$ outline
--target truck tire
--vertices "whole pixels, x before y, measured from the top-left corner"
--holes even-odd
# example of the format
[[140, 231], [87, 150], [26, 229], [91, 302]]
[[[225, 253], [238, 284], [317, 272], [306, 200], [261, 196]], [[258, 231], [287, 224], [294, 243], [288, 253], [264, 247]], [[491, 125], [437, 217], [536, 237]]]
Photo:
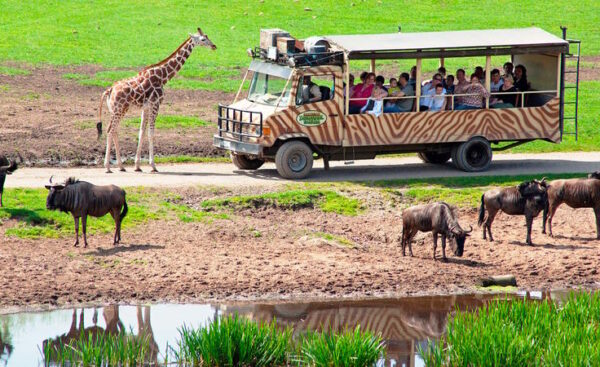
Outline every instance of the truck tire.
[[301, 141], [290, 141], [283, 144], [278, 150], [275, 157], [276, 168], [280, 176], [287, 179], [301, 179], [306, 177], [311, 171], [313, 164], [313, 151], [307, 144]]
[[436, 152], [420, 152], [419, 154], [418, 152], [418, 156], [424, 163], [437, 164], [443, 164], [450, 160], [451, 156], [451, 152], [438, 153]]
[[488, 170], [492, 160], [492, 150], [489, 142], [487, 139], [480, 137], [475, 137], [454, 147], [452, 153], [452, 160], [456, 167], [467, 172], [476, 172]]
[[249, 156], [241, 154], [237, 154], [231, 153], [231, 159], [233, 163], [238, 169], [245, 170], [256, 170], [264, 164], [264, 160], [256, 158], [250, 158]]

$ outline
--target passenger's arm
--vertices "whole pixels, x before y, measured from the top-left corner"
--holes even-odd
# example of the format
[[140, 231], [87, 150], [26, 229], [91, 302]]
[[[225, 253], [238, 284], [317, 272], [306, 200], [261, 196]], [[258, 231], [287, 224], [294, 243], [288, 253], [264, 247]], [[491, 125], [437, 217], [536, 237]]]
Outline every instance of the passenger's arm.
[[310, 92], [315, 96], [309, 100], [311, 101], [309, 102], [316, 102], [321, 100], [322, 98], [322, 94], [319, 87], [315, 85], [316, 86], [311, 87], [311, 88]]

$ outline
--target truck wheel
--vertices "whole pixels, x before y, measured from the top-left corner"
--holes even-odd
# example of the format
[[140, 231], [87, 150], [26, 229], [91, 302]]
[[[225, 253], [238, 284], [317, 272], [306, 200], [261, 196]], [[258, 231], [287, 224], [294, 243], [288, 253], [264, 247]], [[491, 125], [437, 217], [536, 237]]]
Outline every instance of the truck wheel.
[[417, 154], [419, 155], [418, 156], [424, 163], [437, 164], [443, 164], [447, 162], [451, 157], [451, 153], [449, 152], [440, 153], [434, 152], [421, 152]]
[[475, 172], [487, 170], [491, 164], [492, 158], [492, 152], [489, 141], [481, 137], [475, 137], [454, 147], [452, 153], [452, 159], [457, 168], [467, 172]]
[[231, 153], [231, 159], [233, 163], [238, 169], [245, 170], [256, 170], [264, 164], [264, 160], [256, 158], [251, 158], [247, 155], [237, 154]]
[[275, 158], [276, 169], [281, 177], [289, 179], [301, 179], [306, 177], [312, 168], [313, 164], [313, 153], [311, 148], [305, 143], [301, 141], [290, 141], [283, 144], [277, 151]]

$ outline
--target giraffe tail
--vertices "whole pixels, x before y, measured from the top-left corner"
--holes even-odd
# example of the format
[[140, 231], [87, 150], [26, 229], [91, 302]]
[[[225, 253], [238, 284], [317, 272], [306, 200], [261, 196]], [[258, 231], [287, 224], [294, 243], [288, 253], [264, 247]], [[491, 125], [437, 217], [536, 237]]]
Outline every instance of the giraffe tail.
[[107, 96], [109, 96], [112, 90], [112, 87], [104, 91], [101, 97], [101, 99], [99, 109], [99, 119], [97, 125], [96, 124], [97, 130], [97, 139], [101, 139], [100, 138], [102, 134], [102, 109], [104, 101], [105, 100]]

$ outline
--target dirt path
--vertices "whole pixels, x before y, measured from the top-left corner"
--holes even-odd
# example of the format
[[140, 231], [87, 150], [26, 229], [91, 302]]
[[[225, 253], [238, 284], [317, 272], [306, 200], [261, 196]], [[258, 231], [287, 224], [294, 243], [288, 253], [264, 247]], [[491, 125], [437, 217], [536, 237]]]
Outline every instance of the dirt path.
[[[144, 167], [146, 172], [142, 174], [135, 173], [130, 166], [128, 172], [115, 172], [107, 175], [102, 168], [26, 168], [20, 169], [7, 179], [6, 187], [42, 187], [52, 174], [59, 180], [72, 176], [98, 184], [114, 184], [122, 186], [172, 186], [211, 185], [233, 187], [237, 186], [258, 185], [268, 187], [287, 182], [279, 177], [273, 164], [268, 164], [256, 171], [240, 171], [232, 164], [202, 164], [159, 165], [160, 174], [150, 174], [148, 167]], [[468, 176], [473, 174], [457, 170], [450, 163], [440, 166], [423, 164], [417, 157], [403, 157], [401, 158], [385, 158], [363, 161], [357, 161], [352, 165], [346, 165], [342, 162], [333, 162], [331, 171], [323, 171], [321, 160], [316, 162], [314, 171], [306, 181], [318, 182], [325, 181], [361, 181], [410, 178]], [[495, 155], [491, 169], [476, 175], [537, 175], [547, 173], [589, 173], [600, 169], [600, 152], [576, 153], [516, 154]]]

